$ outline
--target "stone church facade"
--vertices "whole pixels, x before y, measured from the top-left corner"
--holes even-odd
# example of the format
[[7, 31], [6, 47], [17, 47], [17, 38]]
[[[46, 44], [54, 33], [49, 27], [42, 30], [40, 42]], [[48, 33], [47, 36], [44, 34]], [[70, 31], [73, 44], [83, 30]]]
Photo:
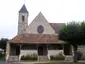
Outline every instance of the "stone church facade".
[[49, 56], [52, 55], [54, 55], [60, 52], [63, 52], [63, 48], [62, 44], [65, 42], [59, 40], [58, 37], [58, 33], [60, 29], [64, 24], [65, 23], [49, 23], [41, 12], [37, 15], [33, 21], [28, 25], [29, 20], [28, 22], [29, 12], [27, 10], [25, 5], [23, 5], [19, 12], [18, 25], [18, 31], [17, 35], [7, 42], [6, 51], [6, 60], [10, 59], [10, 58], [15, 56], [16, 58], [17, 56], [20, 61], [21, 57], [21, 56], [34, 53], [38, 54], [38, 60], [40, 60], [40, 58], [45, 58], [49, 60]]

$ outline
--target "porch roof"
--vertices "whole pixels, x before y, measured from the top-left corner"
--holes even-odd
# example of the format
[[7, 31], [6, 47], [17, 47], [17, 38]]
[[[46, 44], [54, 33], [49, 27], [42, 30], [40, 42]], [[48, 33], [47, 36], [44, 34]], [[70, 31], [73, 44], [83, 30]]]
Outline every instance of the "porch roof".
[[35, 44], [61, 44], [65, 42], [58, 40], [58, 35], [56, 34], [22, 34], [20, 35], [16, 35], [16, 36], [7, 42], [12, 43], [17, 43], [15, 44], [19, 43], [23, 43], [22, 44], [24, 43]]

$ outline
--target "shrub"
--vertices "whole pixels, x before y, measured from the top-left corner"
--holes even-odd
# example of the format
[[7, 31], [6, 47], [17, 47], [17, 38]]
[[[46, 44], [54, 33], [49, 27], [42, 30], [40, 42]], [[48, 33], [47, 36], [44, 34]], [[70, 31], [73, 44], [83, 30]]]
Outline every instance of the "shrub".
[[21, 60], [37, 60], [37, 54], [33, 53], [34, 54], [29, 54], [21, 56]]
[[37, 53], [36, 55], [35, 53], [31, 55], [31, 59], [33, 60], [37, 60], [37, 56], [38, 58]]
[[3, 57], [2, 51], [0, 51], [0, 58]]
[[1, 50], [0, 53], [0, 61], [4, 60], [5, 58], [5, 56], [2, 52]]
[[63, 54], [61, 53], [60, 53], [56, 55], [51, 55], [50, 58], [52, 60], [64, 60], [65, 58]]

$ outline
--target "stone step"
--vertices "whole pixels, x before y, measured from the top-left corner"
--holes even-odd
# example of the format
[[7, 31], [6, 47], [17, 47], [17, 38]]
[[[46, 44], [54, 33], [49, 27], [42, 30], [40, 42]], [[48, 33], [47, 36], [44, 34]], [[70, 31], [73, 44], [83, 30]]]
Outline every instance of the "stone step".
[[10, 56], [8, 60], [9, 61], [19, 61], [19, 57], [17, 56]]
[[38, 61], [48, 61], [49, 60], [48, 56], [38, 56]]

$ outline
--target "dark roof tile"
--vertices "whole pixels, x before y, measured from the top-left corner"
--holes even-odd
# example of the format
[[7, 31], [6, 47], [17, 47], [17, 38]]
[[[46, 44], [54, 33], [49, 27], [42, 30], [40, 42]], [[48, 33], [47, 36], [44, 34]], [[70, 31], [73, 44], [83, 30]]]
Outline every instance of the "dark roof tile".
[[20, 10], [19, 12], [24, 13], [28, 13], [27, 9], [25, 5], [25, 3]]
[[64, 23], [49, 23], [53, 29], [54, 29], [57, 34], [61, 28], [66, 24]]

